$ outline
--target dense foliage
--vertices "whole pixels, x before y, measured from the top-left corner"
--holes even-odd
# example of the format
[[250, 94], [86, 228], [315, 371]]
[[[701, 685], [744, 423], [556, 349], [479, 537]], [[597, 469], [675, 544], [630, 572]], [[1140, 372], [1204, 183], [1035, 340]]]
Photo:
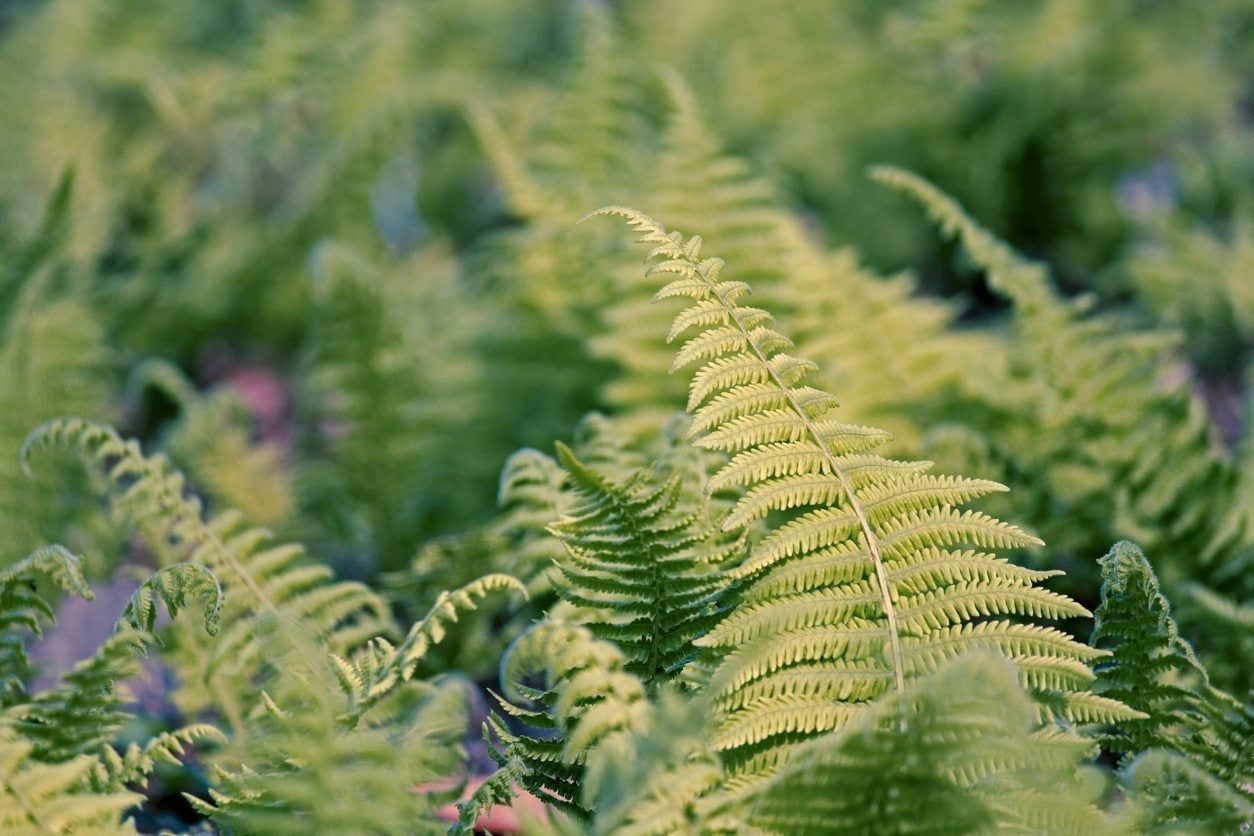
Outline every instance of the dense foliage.
[[1003, 833], [1241, 832], [1254, 824], [1254, 119], [1254, 7], [1249, 0], [761, 3], [580, 0], [234, 0], [0, 1], [0, 641], [0, 831], [19, 833]]

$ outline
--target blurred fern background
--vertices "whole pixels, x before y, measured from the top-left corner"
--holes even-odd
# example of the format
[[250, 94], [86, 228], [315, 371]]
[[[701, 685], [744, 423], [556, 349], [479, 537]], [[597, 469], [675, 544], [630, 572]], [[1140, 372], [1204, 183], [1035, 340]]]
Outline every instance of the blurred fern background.
[[[477, 733], [501, 658], [528, 658], [531, 624], [556, 612], [580, 628], [544, 633], [543, 641], [615, 643], [607, 677], [632, 675], [650, 707], [623, 728], [683, 729], [693, 708], [666, 689], [700, 689], [724, 667], [698, 635], [753, 595], [731, 566], [766, 530], [708, 534], [736, 502], [718, 487], [719, 454], [688, 444], [687, 377], [670, 373], [672, 300], [650, 303], [658, 284], [619, 227], [579, 219], [602, 205], [632, 206], [701, 241], [819, 368], [814, 385], [839, 397], [841, 421], [887, 429], [891, 456], [1011, 487], [970, 504], [1040, 536], [996, 544], [1024, 571], [1066, 570], [1051, 587], [1075, 599], [1060, 626], [1087, 640], [1113, 542], [1133, 540], [1149, 555], [1189, 655], [1180, 677], [1205, 678], [1208, 712], [1249, 701], [1254, 627], [1254, 4], [1247, 0], [793, 0], [787, 3], [520, 0], [0, 0], [0, 585], [71, 564], [82, 580], [39, 581], [40, 614], [0, 628], [24, 640], [60, 608], [61, 624], [32, 646], [30, 670], [0, 666], [22, 694], [0, 705], [11, 712], [96, 648], [166, 641], [143, 665], [99, 654], [103, 680], [131, 680], [131, 701], [90, 740], [117, 750], [203, 720], [225, 730], [152, 743], [153, 778], [135, 763], [90, 773], [86, 742], [54, 755], [24, 732], [0, 736], [0, 777], [74, 763], [73, 788], [103, 792], [105, 820], [130, 807], [141, 831], [219, 827], [231, 832], [417, 832], [455, 798], [407, 791], [493, 767]], [[1034, 712], [1001, 662], [970, 658], [878, 702], [826, 750], [804, 742], [754, 806], [754, 827], [813, 833], [813, 821], [855, 822], [850, 808], [797, 812], [793, 799], [901, 754], [893, 720], [904, 711], [939, 730], [981, 710], [954, 684], [970, 675], [1002, 706], [990, 734], [1059, 753], [1023, 730]], [[613, 758], [590, 748], [557, 777], [482, 785], [485, 805], [512, 782], [558, 804], [591, 832], [626, 832], [657, 799], [615, 795]], [[213, 599], [203, 578], [139, 582], [186, 559], [205, 564], [226, 592], [217, 650], [201, 650], [204, 624], [90, 621], [57, 596], [97, 588], [95, 607], [123, 607], [137, 588], [176, 614], [188, 595]], [[666, 594], [636, 600], [614, 555], [579, 539], [602, 502], [643, 514], [661, 531], [629, 526], [632, 554], [667, 555]], [[760, 750], [692, 754], [678, 783], [730, 781], [731, 793], [686, 823], [693, 833], [726, 830]], [[1006, 766], [951, 813], [963, 828], [1029, 826], [988, 799], [1077, 797]], [[521, 713], [498, 723], [491, 752], [513, 764], [535, 762]], [[1117, 824], [1135, 829], [1189, 818], [1177, 796], [1132, 804]], [[322, 573], [339, 579], [300, 611], [328, 629], [300, 634], [278, 616], [286, 593], [321, 589]], [[1105, 798], [1204, 780], [1165, 760]], [[88, 471], [37, 439], [29, 475], [18, 453], [40, 423], [67, 416], [94, 423], [53, 427], [50, 446], [84, 450]], [[679, 757], [650, 749], [639, 734], [610, 741], [656, 778]], [[293, 791], [276, 748], [327, 766]], [[318, 807], [319, 794], [358, 793], [369, 822]], [[554, 681], [505, 694], [562, 704], [561, 669], [544, 668]], [[579, 716], [558, 711], [538, 739], [576, 740]], [[314, 573], [281, 589], [253, 587], [279, 569]], [[375, 634], [391, 636], [397, 656], [374, 644], [369, 665], [355, 649]], [[81, 558], [22, 562], [53, 542]], [[1222, 777], [1247, 804], [1250, 778]], [[796, 505], [778, 504], [768, 519], [777, 528]], [[402, 760], [411, 785], [386, 784]], [[245, 636], [256, 612], [276, 621]], [[578, 612], [619, 608], [608, 621]], [[313, 664], [311, 646], [339, 661]], [[499, 572], [514, 582], [474, 586]]]

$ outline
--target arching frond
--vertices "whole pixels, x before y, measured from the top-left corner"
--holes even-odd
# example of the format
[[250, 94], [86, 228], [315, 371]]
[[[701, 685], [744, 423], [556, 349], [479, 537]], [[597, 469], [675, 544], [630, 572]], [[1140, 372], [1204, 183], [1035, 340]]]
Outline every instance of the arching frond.
[[[1187, 579], [1228, 586], [1239, 599], [1252, 595], [1249, 567], [1254, 559], [1254, 523], [1238, 492], [1237, 466], [1218, 446], [1203, 410], [1182, 386], [1170, 382], [1164, 353], [1175, 341], [1165, 334], [1129, 333], [1111, 318], [1083, 315], [1089, 299], [1065, 300], [1054, 287], [1045, 264], [1030, 261], [972, 219], [958, 203], [922, 178], [897, 168], [874, 168], [872, 176], [918, 200], [948, 236], [958, 240], [994, 290], [1015, 302], [1008, 377], [976, 391], [958, 420], [968, 424], [969, 438], [983, 450], [978, 457], [957, 448], [962, 466], [979, 458], [995, 478], [1013, 478], [1018, 489], [1038, 507], [1033, 519], [1054, 547], [1082, 558], [1097, 553], [1113, 540], [1130, 537], [1163, 558], [1162, 571], [1169, 588]], [[1076, 567], [1093, 575], [1095, 568], [1085, 559]], [[1190, 554], [1187, 565], [1176, 560]]]
[[757, 756], [848, 723], [871, 702], [964, 648], [992, 647], [1016, 661], [1025, 681], [1065, 717], [1073, 700], [1085, 704], [1075, 712], [1116, 718], [1130, 713], [1115, 702], [1094, 703], [1087, 691], [1093, 675], [1084, 662], [1095, 654], [1059, 633], [1048, 635], [1058, 661], [1043, 663], [1006, 617], [1049, 619], [1088, 615], [1077, 602], [1037, 585], [1044, 575], [1021, 570], [982, 549], [1039, 544], [1030, 534], [986, 515], [957, 508], [973, 499], [1005, 488], [993, 482], [928, 474], [928, 463], [897, 463], [866, 454], [883, 440], [883, 433], [837, 421], [832, 397], [801, 382], [815, 366], [787, 352], [791, 342], [773, 327], [769, 313], [742, 304], [748, 284], [722, 278], [722, 259], [701, 256], [701, 238], [686, 239], [636, 211], [613, 206], [599, 213], [622, 215], [650, 246], [651, 274], [669, 280], [656, 296], [691, 298], [691, 307], [717, 311], [717, 317], [691, 319], [698, 329], [684, 350], [698, 358], [687, 405], [694, 415], [696, 443], [732, 454], [711, 484], [739, 489], [738, 500], [722, 526], [733, 530], [761, 518], [778, 519], [735, 572], [746, 583], [738, 604], [698, 643], [724, 654], [711, 685], [725, 721], [715, 740], [733, 765], [752, 773], [775, 768]]
[[177, 617], [179, 611], [198, 598], [202, 599], [204, 629], [210, 635], [216, 635], [223, 601], [223, 593], [215, 575], [203, 566], [192, 563], [180, 563], [162, 568], [145, 580], [131, 597], [123, 614], [121, 620], [136, 630], [151, 634], [155, 631], [158, 611], [158, 601], [163, 602], [171, 618]]
[[75, 450], [106, 478], [113, 500], [142, 530], [162, 560], [171, 564], [187, 560], [204, 565], [215, 574], [225, 594], [217, 639], [210, 644], [194, 640], [181, 642], [170, 656], [180, 670], [189, 707], [214, 706], [236, 730], [242, 728], [246, 702], [253, 700], [252, 680], [267, 664], [267, 654], [256, 633], [256, 618], [277, 617], [301, 623], [332, 652], [345, 653], [391, 626], [387, 605], [360, 583], [333, 581], [327, 567], [305, 564], [300, 547], [270, 544], [265, 531], [245, 526], [237, 514], [228, 511], [206, 520], [199, 499], [187, 492], [182, 475], [171, 468], [163, 456], [144, 456], [136, 442], [123, 440], [112, 428], [77, 419], [65, 419], [47, 423], [32, 433], [25, 448], [25, 462], [37, 448], [55, 444]]
[[527, 593], [524, 585], [513, 577], [501, 574], [485, 576], [459, 589], [441, 592], [427, 615], [412, 626], [401, 643], [396, 647], [383, 638], [374, 639], [350, 659], [332, 655], [340, 685], [350, 702], [349, 716], [354, 721], [399, 685], [410, 680], [429, 650], [443, 640], [450, 624], [457, 622], [460, 613], [476, 609], [478, 599], [497, 591], [506, 591], [525, 597]]

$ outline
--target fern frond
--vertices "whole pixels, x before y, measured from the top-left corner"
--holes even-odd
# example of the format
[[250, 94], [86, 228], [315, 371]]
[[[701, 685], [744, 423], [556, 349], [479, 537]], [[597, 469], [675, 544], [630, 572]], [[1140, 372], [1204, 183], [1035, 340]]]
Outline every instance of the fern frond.
[[31, 758], [33, 745], [20, 739], [0, 738], [0, 830], [6, 833], [41, 836], [89, 832], [95, 834], [132, 834], [136, 832], [132, 823], [122, 823], [122, 816], [144, 799], [140, 794], [124, 791], [95, 792], [91, 789], [90, 778], [97, 761], [85, 755], [59, 764], [40, 763]]
[[[513, 734], [498, 716], [490, 722], [503, 744], [494, 757], [512, 780], [545, 802], [583, 819], [591, 812], [581, 805], [580, 792], [584, 767], [589, 752], [610, 738], [638, 727], [650, 710], [643, 683], [626, 669], [627, 659], [615, 645], [596, 639], [587, 627], [548, 620], [537, 625], [517, 639], [501, 662], [501, 680], [506, 697], [515, 703], [538, 703], [538, 709], [523, 708], [502, 700], [501, 705], [505, 712], [541, 731], [537, 734]], [[543, 677], [543, 687], [535, 688], [525, 684], [533, 674]]]
[[[726, 318], [690, 320], [717, 338], [717, 348], [702, 361], [693, 376], [689, 403], [700, 444], [736, 455], [712, 480], [743, 489], [722, 527], [733, 530], [762, 517], [784, 512], [737, 570], [744, 579], [743, 603], [729, 612], [698, 644], [723, 653], [731, 670], [713, 675], [722, 686], [714, 701], [726, 716], [722, 747], [733, 764], [748, 763], [765, 748], [797, 741], [843, 725], [867, 703], [892, 690], [904, 691], [907, 678], [933, 667], [944, 654], [940, 649], [960, 627], [1005, 615], [1055, 619], [1089, 614], [1077, 602], [1036, 585], [1045, 575], [1023, 571], [984, 552], [954, 550], [954, 546], [1023, 546], [1041, 542], [1018, 528], [957, 506], [1002, 487], [993, 482], [927, 474], [928, 463], [894, 463], [865, 455], [884, 434], [835, 420], [833, 399], [801, 382], [815, 366], [784, 351], [788, 343], [763, 313], [741, 304], [748, 285], [722, 278], [722, 259], [703, 257], [701, 238], [684, 238], [634, 210], [613, 206], [593, 214], [622, 215], [650, 247], [651, 274], [667, 280], [657, 297], [681, 296], [706, 310], [718, 305]], [[1067, 716], [1069, 696], [1087, 691], [1091, 653], [1075, 642], [1060, 641], [1053, 656], [1040, 659], [1027, 645], [1001, 644], [1033, 684]], [[773, 396], [729, 411], [727, 399], [747, 390]], [[1101, 707], [1088, 702], [1084, 710], [1116, 717], [1130, 713], [1111, 702]], [[734, 653], [749, 641], [760, 659]], [[832, 630], [831, 640], [814, 636]], [[865, 634], [850, 641], [850, 630]]]
[[252, 698], [252, 680], [267, 663], [267, 654], [255, 631], [254, 617], [277, 617], [299, 621], [332, 652], [345, 653], [390, 627], [390, 615], [385, 603], [360, 583], [334, 582], [325, 566], [305, 565], [300, 547], [269, 544], [267, 532], [244, 525], [237, 514], [228, 511], [206, 520], [199, 499], [188, 493], [182, 474], [171, 469], [164, 456], [144, 456], [136, 442], [124, 440], [111, 428], [79, 419], [63, 419], [47, 423], [32, 433], [24, 450], [24, 463], [41, 446], [64, 446], [75, 450], [104, 476], [118, 506], [134, 519], [165, 563], [189, 561], [204, 565], [218, 578], [225, 595], [217, 640], [207, 646], [198, 640], [183, 642], [168, 657], [180, 667], [189, 709], [211, 704], [223, 713], [236, 731], [243, 727], [243, 700]]
[[[94, 417], [107, 416], [108, 371], [103, 329], [86, 305], [69, 295], [49, 304], [22, 296], [7, 313], [8, 323], [0, 323], [0, 518], [5, 521], [0, 531], [0, 567], [13, 563], [50, 540], [66, 540], [66, 530], [86, 517], [84, 509], [61, 499], [60, 487], [72, 483], [68, 470], [58, 467], [34, 482], [22, 476], [17, 457], [22, 439], [33, 427], [66, 411]], [[81, 547], [71, 538], [71, 546]]]
[[99, 762], [92, 780], [95, 786], [115, 789], [132, 785], [139, 785], [155, 771], [159, 764], [182, 766], [181, 758], [187, 754], [189, 748], [204, 745], [221, 745], [227, 742], [226, 736], [214, 724], [196, 723], [172, 731], [160, 733], [142, 744], [131, 742], [122, 752], [108, 745], [98, 753]]
[[205, 631], [210, 635], [216, 635], [223, 602], [223, 593], [215, 575], [205, 567], [194, 563], [180, 563], [162, 568], [145, 580], [129, 600], [121, 620], [137, 631], [152, 635], [156, 628], [158, 599], [163, 602], [171, 618], [177, 617], [179, 611], [198, 598], [203, 600], [203, 622]]
[[[1254, 807], [1250, 786], [1254, 778], [1254, 709], [1214, 687], [1190, 646], [1180, 635], [1168, 602], [1145, 555], [1131, 543], [1120, 542], [1101, 561], [1104, 577], [1101, 604], [1097, 611], [1092, 644], [1112, 654], [1097, 665], [1100, 692], [1143, 712], [1143, 716], [1119, 721], [1103, 743], [1131, 763], [1129, 780], [1144, 787], [1151, 806], [1189, 808], [1183, 795], [1190, 787], [1200, 792], [1186, 818], [1193, 819], [1205, 808], [1217, 825], [1233, 816], [1249, 816]], [[1170, 753], [1152, 757], [1153, 767], [1146, 766], [1140, 780], [1135, 759], [1151, 752]], [[1228, 790], [1216, 793], [1211, 786], [1225, 784]], [[1154, 786], [1165, 794], [1154, 796]]]
[[1151, 750], [1132, 761], [1125, 770], [1125, 779], [1132, 795], [1132, 805], [1143, 830], [1160, 829], [1185, 832], [1239, 832], [1254, 820], [1254, 801], [1248, 791], [1219, 778], [1187, 757], [1164, 750]]
[[483, 313], [468, 304], [459, 285], [454, 262], [444, 253], [432, 250], [401, 261], [379, 263], [346, 246], [326, 243], [316, 252], [309, 366], [305, 381], [311, 444], [318, 453], [302, 473], [301, 499], [307, 512], [317, 517], [329, 537], [365, 553], [385, 568], [394, 568], [412, 553], [413, 544], [442, 517], [466, 517], [468, 503], [485, 495], [498, 463], [494, 438], [467, 438], [466, 426], [478, 424], [479, 395], [470, 389], [482, 376], [467, 336], [482, 327]]
[[519, 580], [507, 575], [493, 573], [455, 590], [441, 592], [428, 614], [412, 626], [402, 642], [396, 647], [383, 638], [376, 638], [349, 660], [333, 654], [332, 658], [340, 685], [350, 702], [349, 718], [356, 720], [400, 684], [410, 680], [430, 649], [444, 639], [449, 625], [458, 621], [460, 613], [477, 609], [477, 600], [497, 591], [506, 591], [525, 597], [527, 589]]
[[1030, 732], [1035, 716], [1028, 696], [1017, 683], [1013, 667], [994, 655], [981, 652], [964, 656], [871, 707], [845, 729], [811, 741], [795, 751], [785, 769], [762, 788], [751, 813], [751, 823], [774, 833], [861, 833], [1110, 832], [1111, 822], [1097, 810], [1094, 794], [1079, 782], [1076, 769], [1093, 753], [1094, 746], [1078, 736], [1056, 732], [1042, 736]]
[[457, 741], [464, 727], [465, 690], [457, 681], [434, 685], [414, 682], [407, 686], [406, 711], [384, 723], [364, 722], [347, 727], [341, 720], [353, 707], [337, 685], [332, 663], [302, 632], [289, 623], [271, 622], [261, 627], [275, 662], [272, 673], [262, 684], [261, 703], [250, 720], [249, 735], [228, 748], [231, 768], [219, 767], [209, 803], [193, 800], [194, 805], [221, 825], [250, 832], [291, 833], [320, 832], [358, 834], [443, 830], [433, 815], [436, 804], [446, 800], [416, 789], [452, 777], [461, 760]]
[[627, 658], [626, 668], [649, 686], [674, 678], [697, 651], [693, 641], [706, 633], [719, 616], [717, 601], [728, 584], [723, 573], [702, 563], [697, 548], [706, 535], [696, 532], [693, 519], [679, 510], [680, 484], [675, 477], [660, 485], [650, 484], [641, 472], [619, 485], [582, 463], [568, 447], [559, 443], [557, 453], [578, 501], [552, 529], [569, 553], [557, 563], [563, 580], [558, 589], [560, 597], [576, 606], [590, 608], [596, 613], [586, 622], [594, 637], [614, 642]]
[[[872, 176], [918, 200], [948, 236], [957, 239], [994, 289], [1016, 303], [1007, 377], [976, 393], [963, 408], [972, 435], [982, 436], [984, 463], [1014, 478], [1028, 496], [1036, 492], [1037, 522], [1055, 547], [1078, 556], [1097, 553], [1115, 539], [1133, 538], [1166, 558], [1162, 568], [1169, 588], [1188, 580], [1231, 586], [1238, 597], [1248, 597], [1251, 557], [1254, 553], [1254, 523], [1239, 494], [1237, 467], [1218, 445], [1201, 407], [1180, 385], [1168, 383], [1164, 354], [1175, 341], [1160, 333], [1128, 333], [1113, 319], [1082, 315], [1090, 299], [1066, 300], [1053, 288], [1046, 265], [1025, 258], [972, 219], [957, 202], [920, 177], [896, 168], [876, 167]], [[1175, 562], [1173, 555], [1197, 554], [1203, 570]]]
[[54, 609], [34, 586], [35, 577], [47, 577], [59, 591], [91, 600], [93, 595], [83, 575], [82, 559], [59, 544], [43, 547], [24, 559], [0, 570], [0, 708], [6, 708], [24, 700], [26, 696], [26, 686], [35, 674], [26, 653], [26, 636], [42, 636], [43, 627], [54, 620]]

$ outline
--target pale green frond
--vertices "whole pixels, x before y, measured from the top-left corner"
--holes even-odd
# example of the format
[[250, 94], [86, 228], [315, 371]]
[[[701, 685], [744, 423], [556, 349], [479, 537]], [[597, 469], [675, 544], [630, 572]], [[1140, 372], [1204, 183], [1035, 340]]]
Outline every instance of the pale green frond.
[[197, 496], [188, 493], [183, 475], [170, 467], [164, 456], [145, 456], [136, 442], [124, 440], [112, 428], [79, 419], [65, 419], [46, 423], [31, 434], [22, 452], [26, 466], [37, 448], [62, 445], [79, 453], [91, 469], [101, 472], [113, 502], [136, 522], [161, 561], [171, 565], [186, 562], [204, 565], [217, 579], [224, 594], [217, 640], [208, 644], [190, 635], [168, 655], [183, 676], [183, 696], [189, 708], [215, 707], [233, 727], [243, 723], [243, 701], [252, 699], [251, 679], [265, 667], [265, 654], [255, 629], [255, 618], [277, 617], [303, 622], [332, 652], [344, 654], [390, 627], [390, 614], [384, 602], [362, 584], [334, 581], [326, 567], [305, 565], [300, 547], [271, 545], [267, 532], [247, 526], [237, 513], [226, 512], [207, 519]]
[[1117, 823], [1096, 809], [1096, 792], [1083, 786], [1079, 770], [1093, 749], [1084, 739], [1033, 735], [1031, 700], [1017, 684], [1013, 666], [993, 655], [978, 653], [958, 658], [855, 717], [841, 730], [814, 740], [795, 750], [778, 774], [759, 789], [750, 822], [772, 833], [967, 833], [1044, 832], [1117, 833]]
[[0, 739], [0, 830], [6, 833], [42, 836], [89, 832], [95, 834], [134, 834], [136, 830], [131, 822], [123, 823], [122, 816], [144, 798], [137, 793], [122, 791], [96, 792], [91, 789], [90, 777], [96, 763], [92, 757], [84, 756], [59, 764], [40, 763], [31, 759], [32, 745], [19, 739]]
[[[678, 321], [698, 329], [681, 350], [680, 362], [694, 365], [688, 403], [701, 443], [736, 454], [710, 481], [708, 489], [742, 491], [722, 527], [729, 532], [765, 520], [766, 533], [734, 573], [745, 582], [740, 601], [697, 643], [718, 653], [732, 673], [711, 675], [721, 689], [711, 695], [732, 732], [720, 746], [732, 769], [753, 760], [774, 736], [785, 746], [831, 728], [843, 718], [826, 708], [832, 703], [864, 703], [906, 687], [906, 679], [927, 672], [944, 654], [907, 657], [905, 641], [924, 647], [934, 635], [943, 646], [957, 629], [998, 618], [1058, 619], [1089, 615], [1076, 601], [1037, 585], [1054, 573], [1030, 572], [975, 550], [1040, 544], [1035, 537], [978, 511], [959, 509], [963, 504], [1007, 489], [994, 481], [930, 474], [928, 462], [897, 462], [868, 455], [888, 434], [835, 421], [833, 401], [800, 381], [817, 371], [813, 362], [788, 354], [779, 333], [756, 324], [762, 316], [738, 302], [748, 289], [744, 282], [722, 278], [728, 269], [720, 258], [702, 256], [702, 240], [671, 232], [641, 212], [614, 205], [593, 214], [622, 216], [650, 249], [650, 274], [672, 279], [657, 295], [690, 298], [692, 317]], [[1064, 644], [1042, 656], [1026, 643], [1003, 645], [1035, 692], [1066, 715], [1069, 694], [1085, 694], [1092, 679], [1086, 650]], [[856, 642], [845, 635], [853, 624], [867, 632]], [[815, 631], [831, 630], [831, 641], [815, 640]], [[752, 657], [739, 649], [752, 643]]]

